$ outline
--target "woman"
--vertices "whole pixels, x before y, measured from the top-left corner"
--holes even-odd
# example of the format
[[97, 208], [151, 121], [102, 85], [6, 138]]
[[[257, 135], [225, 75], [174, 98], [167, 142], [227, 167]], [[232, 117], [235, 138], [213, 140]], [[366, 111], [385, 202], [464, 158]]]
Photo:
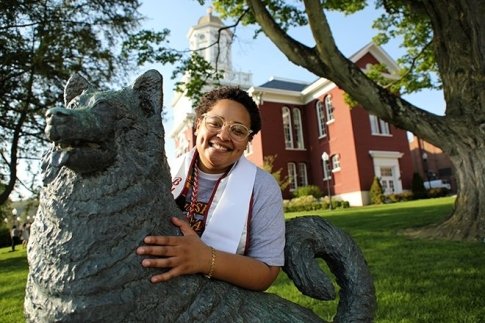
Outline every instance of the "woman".
[[260, 291], [267, 289], [276, 278], [284, 261], [283, 251], [285, 238], [281, 191], [272, 175], [260, 169], [245, 159], [243, 154], [249, 142], [262, 127], [258, 107], [246, 92], [236, 87], [221, 87], [205, 94], [196, 110], [196, 147], [182, 158], [179, 165], [172, 170], [173, 192], [176, 202], [187, 214], [187, 222], [173, 217], [172, 223], [180, 229], [182, 236], [150, 236], [145, 238], [146, 245], [137, 248], [137, 254], [163, 257], [142, 260], [143, 267], [170, 268], [167, 272], [151, 277], [151, 281], [155, 283], [169, 280], [180, 275], [200, 273], [248, 289]]

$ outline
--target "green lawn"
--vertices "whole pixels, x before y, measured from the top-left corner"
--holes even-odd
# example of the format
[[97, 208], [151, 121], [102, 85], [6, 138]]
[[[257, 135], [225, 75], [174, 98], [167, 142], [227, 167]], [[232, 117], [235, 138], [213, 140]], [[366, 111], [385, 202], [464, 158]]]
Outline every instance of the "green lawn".
[[[288, 218], [305, 214], [322, 215], [334, 224], [351, 234], [363, 251], [374, 278], [378, 302], [378, 308], [375, 322], [468, 322], [473, 323], [485, 321], [485, 244], [441, 241], [419, 240], [409, 239], [401, 234], [402, 229], [434, 223], [448, 215], [452, 207], [453, 197], [443, 198], [329, 211], [321, 211], [287, 214]], [[22, 310], [27, 266], [24, 250], [20, 246], [16, 252], [8, 252], [9, 248], [0, 249], [0, 322], [19, 322], [23, 320]], [[324, 319], [331, 320], [336, 308], [336, 302], [325, 302], [317, 301], [301, 295], [282, 272], [269, 291], [312, 309]]]
[[0, 248], [0, 322], [20, 322], [24, 321], [23, 312], [24, 291], [28, 270], [28, 266], [26, 256], [26, 250], [21, 247], [23, 246], [17, 246], [15, 252], [10, 252], [11, 248]]
[[[400, 233], [404, 229], [434, 223], [446, 217], [453, 207], [453, 197], [442, 198], [338, 210], [295, 213], [287, 214], [287, 218], [308, 214], [321, 215], [351, 235], [362, 249], [374, 279], [378, 304], [375, 322], [437, 322], [441, 323], [462, 322], [476, 323], [485, 321], [485, 244], [479, 243], [421, 240], [409, 239]], [[280, 275], [276, 283], [271, 287], [270, 291], [298, 303], [311, 308], [324, 319], [331, 320], [336, 308], [336, 302], [320, 302], [301, 295], [288, 281], [285, 275]]]

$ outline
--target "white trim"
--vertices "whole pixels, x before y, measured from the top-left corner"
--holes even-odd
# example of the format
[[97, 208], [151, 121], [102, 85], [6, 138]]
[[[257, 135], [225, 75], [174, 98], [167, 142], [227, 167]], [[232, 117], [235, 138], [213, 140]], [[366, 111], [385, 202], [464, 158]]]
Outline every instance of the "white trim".
[[397, 151], [381, 151], [369, 150], [369, 155], [374, 158], [400, 158], [405, 154]]

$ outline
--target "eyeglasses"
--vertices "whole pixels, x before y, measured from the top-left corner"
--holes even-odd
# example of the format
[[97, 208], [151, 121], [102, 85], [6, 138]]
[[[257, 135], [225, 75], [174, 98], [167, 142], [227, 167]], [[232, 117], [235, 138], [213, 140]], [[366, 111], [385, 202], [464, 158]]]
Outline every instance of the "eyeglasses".
[[229, 123], [224, 120], [224, 118], [216, 115], [203, 114], [204, 122], [205, 127], [209, 130], [217, 132], [221, 131], [224, 126], [228, 126], [230, 131], [229, 132], [232, 139], [236, 141], [243, 141], [248, 138], [253, 131], [247, 128], [245, 125], [237, 123]]

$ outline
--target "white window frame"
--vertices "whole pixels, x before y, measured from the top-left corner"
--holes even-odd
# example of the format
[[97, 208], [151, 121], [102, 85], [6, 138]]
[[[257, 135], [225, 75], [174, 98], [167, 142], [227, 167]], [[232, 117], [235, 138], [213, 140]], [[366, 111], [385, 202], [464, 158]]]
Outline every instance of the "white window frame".
[[298, 176], [297, 187], [307, 186], [308, 184], [307, 168], [306, 163], [302, 162], [299, 162], [298, 165]]
[[293, 148], [293, 138], [292, 129], [291, 116], [291, 112], [289, 108], [285, 106], [282, 109], [283, 128], [284, 132], [285, 144], [285, 148]]
[[335, 121], [334, 112], [334, 107], [332, 101], [332, 97], [330, 94], [326, 96], [324, 100], [325, 100], [325, 106], [327, 117], [327, 124]]
[[296, 166], [294, 162], [290, 162], [287, 164], [288, 168], [288, 173], [289, 187], [289, 191], [292, 192], [298, 187], [297, 184], [297, 173]]
[[317, 119], [318, 126], [318, 130], [319, 138], [321, 138], [326, 137], [327, 133], [326, 132], [326, 127], [325, 116], [324, 107], [323, 103], [319, 100], [317, 100], [315, 107]]
[[371, 128], [371, 133], [372, 135], [383, 136], [391, 136], [389, 124], [385, 121], [372, 114], [369, 114], [369, 120]]
[[332, 165], [332, 172], [336, 172], [341, 170], [340, 158], [340, 154], [335, 154], [331, 157]]
[[291, 109], [292, 113], [292, 120], [293, 128], [295, 136], [293, 143], [294, 143], [294, 148], [299, 149], [304, 149], [303, 134], [302, 128], [303, 128], [300, 109], [296, 108], [292, 108], [294, 109]]

